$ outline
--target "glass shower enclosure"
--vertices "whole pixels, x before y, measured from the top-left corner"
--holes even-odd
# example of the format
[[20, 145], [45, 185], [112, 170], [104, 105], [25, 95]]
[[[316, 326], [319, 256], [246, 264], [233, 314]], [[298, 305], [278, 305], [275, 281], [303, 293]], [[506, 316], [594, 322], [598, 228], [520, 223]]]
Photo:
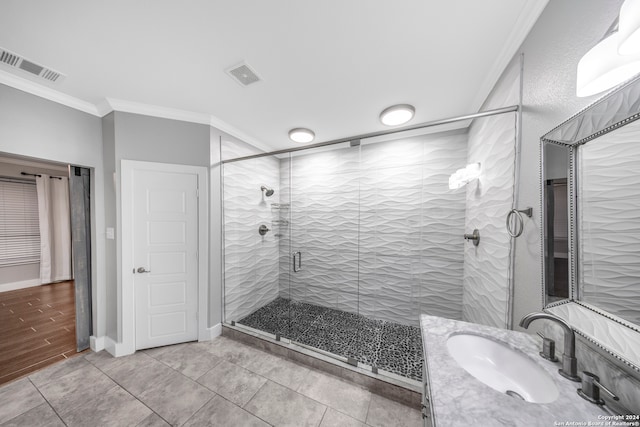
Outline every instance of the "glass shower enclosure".
[[376, 372], [420, 381], [422, 351], [418, 325], [421, 312], [457, 319], [462, 317], [463, 244], [460, 234], [464, 227], [465, 192], [448, 190], [448, 176], [466, 163], [466, 135], [462, 132], [448, 132], [391, 139], [377, 138], [223, 163], [224, 251], [224, 323], [313, 349], [351, 364], [371, 369]]

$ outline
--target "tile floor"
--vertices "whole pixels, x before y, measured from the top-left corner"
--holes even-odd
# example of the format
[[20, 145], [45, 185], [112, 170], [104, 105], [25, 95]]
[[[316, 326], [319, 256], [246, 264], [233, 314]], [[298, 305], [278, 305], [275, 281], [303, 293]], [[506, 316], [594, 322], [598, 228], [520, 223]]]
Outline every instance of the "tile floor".
[[0, 387], [0, 426], [162, 426], [173, 425], [196, 426], [325, 426], [421, 426], [421, 412], [372, 393], [354, 384], [275, 356], [225, 337], [218, 337], [208, 342], [183, 344], [142, 351], [130, 356], [114, 358], [104, 351], [77, 356]]
[[303, 344], [342, 356], [355, 358], [359, 362], [418, 381], [422, 381], [422, 364], [423, 360], [421, 332], [419, 328], [381, 320], [371, 319], [362, 315], [278, 297], [236, 323], [273, 334], [277, 334]]

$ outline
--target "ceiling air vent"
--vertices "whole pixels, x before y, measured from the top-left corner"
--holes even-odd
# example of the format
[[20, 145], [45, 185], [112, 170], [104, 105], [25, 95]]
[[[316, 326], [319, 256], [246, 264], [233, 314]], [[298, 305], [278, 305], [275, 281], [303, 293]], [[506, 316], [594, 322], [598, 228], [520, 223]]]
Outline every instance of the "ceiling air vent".
[[38, 77], [53, 83], [57, 83], [64, 79], [64, 74], [38, 64], [24, 58], [10, 51], [0, 47], [0, 64], [4, 64], [15, 69], [19, 69]]
[[260, 79], [254, 71], [245, 63], [241, 63], [226, 70], [226, 72], [240, 84], [245, 87], [256, 82], [260, 81]]

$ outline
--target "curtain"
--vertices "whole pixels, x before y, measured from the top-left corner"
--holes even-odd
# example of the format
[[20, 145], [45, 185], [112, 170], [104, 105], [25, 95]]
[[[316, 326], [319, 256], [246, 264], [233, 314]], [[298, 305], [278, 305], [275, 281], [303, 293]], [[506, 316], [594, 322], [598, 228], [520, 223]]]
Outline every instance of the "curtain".
[[41, 284], [72, 279], [71, 266], [71, 246], [69, 190], [68, 177], [52, 178], [48, 175], [42, 174], [36, 178], [36, 185], [38, 201], [41, 248], [40, 271]]

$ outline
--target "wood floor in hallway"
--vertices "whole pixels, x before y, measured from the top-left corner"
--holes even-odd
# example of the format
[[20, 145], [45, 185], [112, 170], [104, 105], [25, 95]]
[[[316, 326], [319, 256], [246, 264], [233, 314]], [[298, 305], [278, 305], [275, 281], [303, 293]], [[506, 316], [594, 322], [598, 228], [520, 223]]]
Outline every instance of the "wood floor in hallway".
[[0, 385], [77, 354], [76, 353], [74, 281], [51, 284], [4, 292], [0, 293]]

